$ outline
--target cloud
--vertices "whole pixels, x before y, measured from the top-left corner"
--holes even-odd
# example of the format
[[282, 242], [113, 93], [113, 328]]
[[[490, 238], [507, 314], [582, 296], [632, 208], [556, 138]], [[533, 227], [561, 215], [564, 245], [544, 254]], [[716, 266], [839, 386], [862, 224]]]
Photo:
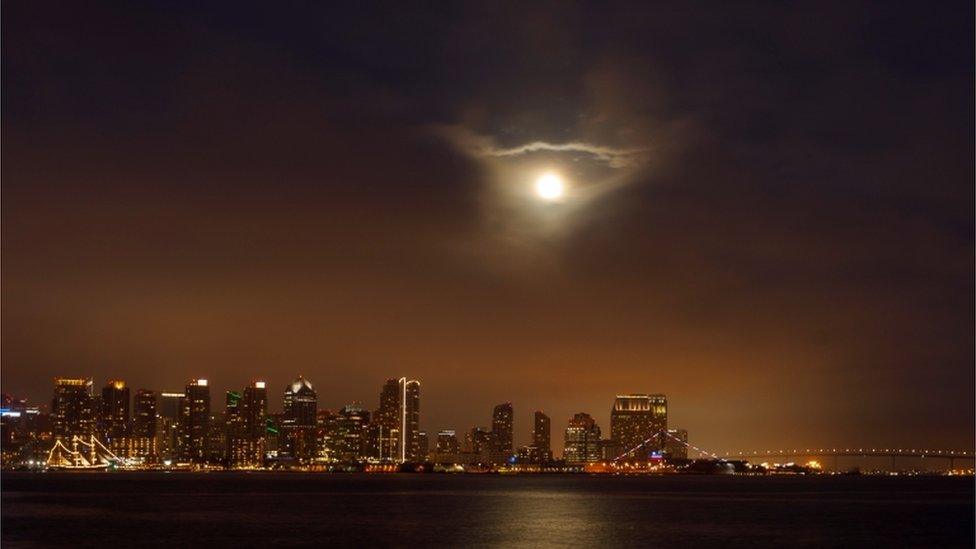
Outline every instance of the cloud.
[[557, 143], [549, 143], [541, 141], [537, 141], [511, 148], [491, 148], [485, 154], [489, 156], [515, 156], [540, 151], [573, 152], [580, 152], [589, 154], [602, 161], [606, 162], [608, 166], [615, 168], [622, 168], [633, 167], [641, 162], [643, 154], [648, 152], [649, 148], [620, 149], [581, 142]]
[[602, 162], [608, 167], [618, 169], [632, 169], [640, 166], [647, 161], [652, 150], [649, 146], [644, 146], [629, 148], [620, 148], [579, 141], [574, 141], [563, 143], [552, 143], [544, 141], [535, 141], [512, 147], [499, 147], [493, 137], [475, 132], [460, 125], [438, 125], [431, 128], [433, 132], [444, 137], [462, 151], [474, 157], [485, 158], [514, 157], [543, 151], [558, 152], [574, 152], [587, 154], [597, 161]]

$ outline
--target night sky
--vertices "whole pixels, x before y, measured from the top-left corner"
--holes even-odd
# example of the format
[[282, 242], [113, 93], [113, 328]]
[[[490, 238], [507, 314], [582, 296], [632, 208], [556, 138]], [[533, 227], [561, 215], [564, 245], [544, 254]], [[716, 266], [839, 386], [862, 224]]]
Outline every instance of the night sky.
[[[97, 387], [118, 376], [134, 387], [180, 391], [189, 377], [208, 377], [219, 410], [225, 389], [239, 389], [252, 378], [268, 379], [275, 410], [287, 382], [302, 373], [317, 387], [320, 407], [337, 408], [354, 400], [374, 409], [383, 380], [403, 375], [422, 380], [422, 427], [429, 432], [489, 425], [494, 403], [514, 402], [519, 444], [527, 442], [534, 409], [551, 414], [556, 449], [570, 414], [592, 413], [606, 433], [614, 394], [663, 391], [670, 399], [670, 426], [689, 429], [692, 442], [713, 449], [863, 444], [972, 448], [974, 427], [974, 67], [972, 1], [899, 6], [880, 3], [737, 4], [435, 3], [409, 10], [400, 2], [370, 5], [130, 2], [100, 3], [3, 2], [2, 37], [2, 390], [49, 404], [54, 376], [93, 376]], [[564, 200], [549, 204], [532, 195], [532, 183], [546, 169], [561, 174], [569, 188]]]

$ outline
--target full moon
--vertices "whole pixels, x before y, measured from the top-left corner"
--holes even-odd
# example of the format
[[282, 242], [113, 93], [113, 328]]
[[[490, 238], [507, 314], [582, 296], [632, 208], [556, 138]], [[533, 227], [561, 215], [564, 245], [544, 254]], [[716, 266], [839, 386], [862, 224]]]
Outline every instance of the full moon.
[[564, 184], [560, 177], [551, 173], [546, 173], [539, 178], [535, 184], [535, 193], [541, 198], [548, 201], [553, 201], [559, 199], [564, 193]]

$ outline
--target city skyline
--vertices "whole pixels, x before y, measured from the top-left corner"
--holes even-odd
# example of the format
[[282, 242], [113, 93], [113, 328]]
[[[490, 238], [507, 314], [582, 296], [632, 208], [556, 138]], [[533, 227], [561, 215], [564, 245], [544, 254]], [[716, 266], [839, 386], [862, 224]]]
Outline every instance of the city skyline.
[[[187, 380], [184, 393], [143, 388], [133, 391], [124, 379], [111, 379], [97, 392], [94, 378], [54, 378], [54, 398], [49, 408], [45, 402], [32, 402], [24, 396], [3, 393], [17, 407], [51, 414], [54, 437], [69, 441], [72, 435], [93, 433], [120, 455], [125, 455], [134, 445], [155, 456], [161, 445], [156, 441], [142, 440], [126, 441], [126, 449], [114, 446], [116, 438], [151, 438], [165, 430], [168, 419], [182, 425], [171, 448], [175, 458], [191, 461], [205, 458], [204, 442], [209, 423], [219, 418], [225, 430], [226, 441], [220, 444], [229, 463], [247, 465], [264, 459], [254, 439], [259, 438], [256, 428], [263, 427], [265, 417], [278, 417], [283, 433], [295, 428], [323, 426], [323, 417], [340, 417], [348, 411], [364, 413], [365, 423], [385, 427], [387, 434], [379, 430], [376, 450], [378, 459], [395, 459], [401, 462], [417, 461], [423, 453], [417, 451], [416, 432], [428, 437], [418, 414], [420, 381], [392, 378], [386, 381], [374, 408], [357, 399], [335, 407], [321, 406], [311, 381], [300, 375], [285, 385], [278, 409], [268, 404], [277, 401], [269, 391], [273, 385], [263, 378], [252, 380], [240, 391], [233, 389], [225, 390], [223, 404], [214, 399], [214, 384], [207, 377]], [[562, 447], [551, 443], [551, 417], [539, 409], [533, 410], [528, 440], [523, 444], [515, 435], [514, 426], [518, 424], [512, 402], [496, 404], [486, 425], [474, 424], [460, 432], [485, 431], [484, 459], [500, 466], [525, 449], [532, 449], [534, 459], [543, 461], [562, 456], [552, 449]], [[651, 399], [661, 407], [654, 411], [662, 420], [639, 427], [618, 425], [618, 419], [611, 413], [607, 433], [628, 429], [633, 436], [622, 441], [613, 436], [606, 448], [614, 455], [623, 457], [622, 448], [634, 449], [650, 432], [667, 431], [667, 405], [665, 395], [630, 394], [616, 396], [613, 410], [618, 412], [620, 399]], [[440, 449], [442, 434], [448, 433], [461, 448], [456, 426], [441, 426], [435, 429], [434, 447]], [[66, 399], [64, 392], [88, 395], [87, 407]], [[65, 410], [74, 418], [76, 432], [62, 432]], [[297, 455], [291, 441], [276, 451], [292, 458]], [[158, 400], [167, 397], [179, 399], [167, 411]], [[478, 445], [468, 435], [462, 444], [466, 452]], [[590, 417], [588, 413], [578, 412], [567, 420], [569, 428], [580, 414]], [[410, 433], [404, 438], [403, 428]]]
[[[514, 412], [511, 402], [494, 405], [490, 430], [475, 425], [461, 442], [455, 429], [440, 429], [433, 440], [420, 427], [420, 381], [389, 378], [380, 391], [376, 409], [371, 412], [358, 403], [347, 404], [337, 411], [318, 407], [317, 394], [309, 380], [300, 375], [284, 389], [281, 413], [268, 412], [267, 382], [254, 379], [240, 392], [227, 390], [223, 410], [212, 409], [209, 380], [189, 379], [182, 394], [138, 389], [133, 400], [124, 379], [110, 379], [98, 395], [90, 378], [55, 378], [50, 414], [24, 400], [3, 393], [2, 413], [3, 465], [6, 470], [214, 470], [288, 470], [330, 472], [411, 472], [649, 474], [822, 474], [826, 468], [816, 458], [801, 464], [776, 458], [816, 457], [833, 460], [832, 473], [838, 474], [838, 457], [855, 458], [863, 465], [876, 458], [890, 459], [890, 467], [872, 473], [897, 474], [896, 458], [908, 458], [923, 467], [901, 471], [910, 474], [972, 474], [972, 469], [954, 467], [959, 460], [968, 463], [976, 457], [976, 451], [954, 449], [877, 447], [819, 448], [714, 452], [690, 442], [688, 431], [668, 424], [667, 395], [634, 393], [615, 395], [608, 437], [589, 413], [579, 412], [570, 417], [564, 430], [562, 455], [553, 452], [550, 417], [537, 409], [533, 414], [532, 442], [524, 447], [512, 443]], [[159, 397], [176, 399], [161, 407]], [[948, 466], [932, 468], [933, 459]], [[860, 464], [849, 472], [860, 474]]]
[[[567, 418], [563, 445], [551, 443], [551, 417], [541, 410], [534, 410], [527, 441], [509, 440], [518, 422], [511, 401], [495, 405], [487, 425], [475, 424], [468, 428], [436, 426], [431, 437], [418, 418], [420, 382], [403, 377], [387, 379], [372, 411], [368, 403], [355, 399], [337, 407], [319, 407], [316, 390], [302, 375], [286, 385], [278, 411], [268, 404], [277, 400], [269, 396], [270, 383], [263, 379], [251, 380], [242, 391], [226, 390], [224, 407], [212, 406], [211, 380], [200, 378], [187, 380], [185, 394], [141, 388], [131, 394], [125, 379], [109, 379], [98, 395], [93, 378], [54, 378], [54, 399], [49, 410], [44, 402], [32, 403], [22, 396], [3, 393], [17, 409], [36, 410], [51, 416], [53, 437], [69, 440], [72, 434], [59, 431], [58, 401], [63, 401], [65, 393], [82, 391], [90, 396], [87, 415], [81, 412], [77, 401], [62, 406], [91, 424], [80, 431], [93, 433], [121, 456], [135, 448], [154, 455], [169, 445], [138, 438], [140, 433], [166, 430], [170, 418], [188, 425], [199, 401], [207, 424], [217, 418], [226, 438], [213, 457], [230, 465], [254, 465], [264, 462], [265, 442], [256, 445], [256, 432], [263, 432], [264, 418], [275, 418], [285, 434], [290, 423], [321, 428], [325, 417], [342, 418], [348, 413], [364, 415], [364, 426], [392, 424], [402, 429], [412, 424], [410, 438], [419, 433], [423, 441], [404, 446], [401, 434], [364, 431], [358, 436], [372, 436], [376, 457], [400, 463], [433, 459], [442, 445], [441, 435], [448, 432], [463, 451], [478, 454], [479, 443], [483, 450], [480, 457], [486, 464], [505, 465], [509, 458], [545, 463], [549, 459], [567, 460], [566, 451], [573, 452], [568, 464], [634, 459], [636, 450], [673, 456], [713, 459], [719, 454], [689, 442], [688, 429], [669, 426], [667, 396], [659, 393], [631, 393], [615, 395], [604, 430], [590, 412], [580, 411]], [[974, 457], [976, 451], [926, 444], [904, 445], [861, 441], [853, 444], [806, 444], [807, 451], [857, 456], [858, 450], [872, 453], [895, 452], [904, 456], [946, 453]], [[187, 460], [206, 459], [203, 438], [192, 429], [173, 431], [173, 458]], [[754, 457], [762, 453], [802, 455], [802, 445], [791, 450], [761, 450], [710, 446], [723, 455]], [[233, 440], [238, 413], [251, 417], [250, 442]], [[306, 412], [289, 411], [297, 393], [309, 391], [311, 408]], [[324, 442], [312, 436], [301, 462], [311, 463]], [[410, 385], [415, 385], [412, 404], [385, 401], [391, 393], [403, 399]], [[287, 442], [274, 452], [285, 457], [300, 457]], [[126, 432], [125, 450], [115, 446], [110, 433]], [[259, 425], [254, 425], [254, 406], [260, 407]], [[790, 448], [769, 441], [763, 448]], [[178, 397], [168, 408], [160, 398]], [[151, 427], [146, 424], [147, 409], [154, 413]], [[481, 443], [475, 441], [475, 431], [485, 434]], [[383, 414], [386, 406], [394, 406], [392, 416]], [[656, 433], [660, 439], [646, 439], [647, 433]], [[367, 451], [361, 440], [356, 447]]]
[[[656, 4], [545, 6], [456, 6], [424, 10], [408, 23], [387, 6], [310, 6], [302, 17], [267, 6], [179, 6], [47, 6], [18, 1], [4, 8], [2, 388], [46, 400], [51, 378], [61, 375], [124, 378], [133, 386], [170, 391], [175, 381], [203, 375], [223, 390], [238, 390], [257, 376], [281, 383], [299, 373], [316, 382], [319, 399], [332, 405], [373, 398], [371, 381], [399, 371], [425, 381], [425, 429], [485, 423], [483, 410], [510, 400], [517, 409], [545, 409], [557, 423], [583, 410], [608, 426], [607, 396], [645, 388], [675, 397], [671, 412], [697, 438], [721, 447], [836, 445], [973, 446], [976, 429], [974, 188], [971, 29], [951, 8], [847, 4], [810, 7], [714, 5], [700, 11]], [[521, 418], [514, 425], [519, 445], [530, 437], [530, 423]]]

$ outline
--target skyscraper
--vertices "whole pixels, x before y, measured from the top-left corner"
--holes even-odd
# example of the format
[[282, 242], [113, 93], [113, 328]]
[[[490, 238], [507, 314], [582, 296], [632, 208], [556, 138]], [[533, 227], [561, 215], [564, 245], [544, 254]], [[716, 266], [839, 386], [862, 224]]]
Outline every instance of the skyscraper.
[[130, 427], [130, 391], [123, 380], [111, 380], [102, 388], [101, 395], [97, 402], [98, 410], [96, 422], [98, 438], [118, 456], [129, 457], [128, 438]]
[[127, 456], [126, 439], [129, 433], [130, 411], [130, 391], [123, 380], [111, 380], [102, 388], [101, 407], [99, 418], [99, 438], [117, 455]]
[[600, 443], [601, 432], [599, 427], [591, 416], [585, 413], [577, 413], [569, 420], [569, 424], [565, 431], [564, 446], [564, 452], [563, 457], [568, 464], [579, 464], [598, 462], [601, 456]]
[[235, 446], [243, 439], [242, 426], [241, 408], [242, 393], [234, 391], [227, 391], [225, 395], [224, 426], [225, 431], [224, 436], [224, 443], [225, 447], [224, 452], [225, 457], [232, 466], [236, 466], [235, 453]]
[[421, 462], [429, 460], [430, 448], [430, 440], [426, 431], [422, 430], [417, 432], [417, 456], [413, 461]]
[[158, 409], [158, 416], [178, 421], [180, 419], [182, 407], [181, 401], [185, 397], [185, 393], [173, 391], [164, 391], [159, 394]]
[[318, 457], [323, 460], [334, 462], [339, 461], [339, 455], [342, 449], [339, 433], [339, 416], [337, 412], [329, 409], [319, 409], [317, 413], [317, 419], [316, 438], [318, 449]]
[[301, 376], [285, 388], [281, 428], [284, 441], [282, 454], [286, 457], [290, 457], [302, 463], [312, 461], [317, 455], [317, 395], [311, 383]]
[[143, 459], [148, 462], [156, 462], [157, 454], [157, 411], [157, 400], [155, 392], [141, 388], [136, 394], [134, 401], [134, 414], [131, 432], [131, 447], [130, 456]]
[[284, 395], [283, 408], [283, 426], [312, 426], [316, 425], [317, 395], [311, 383], [300, 375], [296, 380], [286, 387]]
[[533, 442], [532, 446], [536, 448], [540, 461], [545, 462], [551, 461], [552, 457], [551, 444], [551, 422], [549, 417], [543, 411], [536, 411], [534, 415], [534, 424], [532, 436]]
[[470, 453], [479, 462], [489, 462], [491, 451], [491, 431], [483, 427], [473, 427], [465, 437], [465, 441], [466, 451]]
[[366, 447], [367, 431], [370, 420], [370, 413], [357, 404], [350, 404], [343, 407], [337, 414], [336, 427], [333, 435], [332, 450], [330, 454], [330, 460], [351, 463], [363, 461], [366, 456]]
[[93, 434], [95, 429], [92, 391], [93, 383], [92, 378], [55, 378], [55, 386], [51, 412], [54, 436], [68, 442], [75, 436], [86, 439]]
[[210, 427], [210, 393], [207, 379], [191, 379], [185, 387], [184, 397], [181, 401], [180, 423], [178, 428], [180, 449], [179, 453], [182, 460], [197, 463], [205, 462], [207, 455], [207, 443]]
[[204, 461], [213, 464], [226, 464], [228, 459], [228, 450], [229, 446], [226, 419], [226, 407], [225, 410], [211, 415], [205, 443], [205, 454]]
[[660, 435], [667, 430], [667, 403], [665, 395], [630, 394], [617, 396], [611, 411], [610, 439], [618, 455], [624, 455], [624, 459], [635, 461], [646, 461], [651, 452], [663, 450], [663, 439]]
[[399, 461], [399, 445], [401, 424], [400, 383], [398, 379], [391, 378], [386, 381], [381, 391], [379, 408], [373, 420], [379, 426], [376, 434], [379, 451], [379, 460], [384, 461]]
[[402, 388], [402, 408], [400, 462], [414, 462], [423, 461], [426, 456], [421, 455], [421, 452], [426, 452], [425, 444], [420, 439], [420, 382], [416, 380], [407, 380], [401, 377], [400, 381]]
[[493, 409], [491, 439], [491, 462], [495, 464], [506, 464], [514, 454], [513, 431], [514, 433], [513, 407], [511, 402], [498, 405]]
[[157, 405], [156, 449], [159, 460], [180, 460], [180, 426], [185, 393], [173, 391], [165, 391], [160, 393]]
[[388, 379], [381, 392], [376, 421], [379, 425], [381, 432], [377, 434], [381, 460], [398, 462], [419, 461], [423, 460], [420, 437], [420, 382], [416, 380], [408, 380], [404, 377], [397, 379]]
[[267, 394], [266, 383], [261, 380], [255, 380], [245, 387], [239, 404], [237, 428], [234, 432], [237, 438], [231, 440], [231, 463], [238, 466], [254, 467], [262, 465], [266, 449], [267, 413]]

